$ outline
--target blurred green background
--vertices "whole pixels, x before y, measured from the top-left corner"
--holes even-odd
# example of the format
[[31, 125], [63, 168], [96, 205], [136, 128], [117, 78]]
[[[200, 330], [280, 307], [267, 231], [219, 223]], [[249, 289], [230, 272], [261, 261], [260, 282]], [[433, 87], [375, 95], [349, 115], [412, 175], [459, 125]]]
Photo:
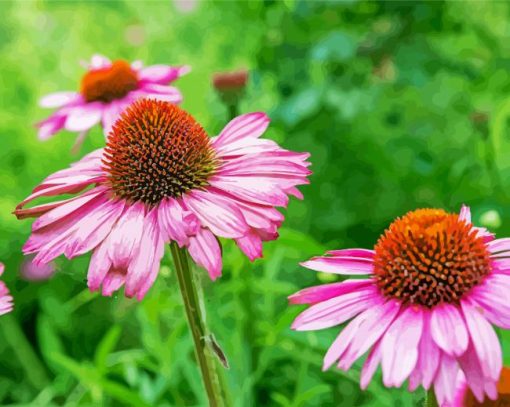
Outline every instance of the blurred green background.
[[[20, 280], [21, 247], [29, 234], [31, 221], [17, 221], [10, 212], [44, 177], [80, 158], [69, 153], [76, 135], [64, 132], [41, 144], [32, 124], [50, 114], [36, 105], [39, 98], [48, 92], [77, 89], [83, 70], [78, 63], [99, 51], [111, 58], [140, 59], [147, 63], [190, 64], [194, 70], [176, 83], [185, 96], [183, 105], [214, 135], [227, 122], [227, 111], [210, 85], [213, 72], [247, 67], [252, 77], [240, 111], [266, 111], [273, 120], [267, 135], [289, 149], [311, 152], [313, 174], [310, 185], [302, 188], [306, 199], [291, 202], [279, 240], [265, 245], [265, 258], [250, 265], [234, 245], [224, 241], [224, 277], [212, 284], [203, 273], [209, 325], [229, 358], [231, 369], [226, 373], [235, 406], [407, 406], [419, 403], [424, 393], [383, 389], [378, 375], [365, 393], [358, 386], [360, 362], [348, 374], [334, 369], [321, 373], [322, 357], [340, 328], [313, 333], [293, 332], [288, 327], [301, 307], [287, 307], [286, 296], [301, 288], [332, 279], [299, 267], [298, 262], [331, 248], [370, 247], [393, 218], [418, 207], [440, 207], [457, 212], [462, 202], [472, 206], [475, 224], [488, 226], [500, 236], [510, 233], [509, 193], [510, 57], [510, 4], [503, 2], [467, 2], [263, 1], [186, 3], [171, 0], [158, 2], [77, 2], [28, 1], [0, 2], [0, 258], [6, 265], [5, 279], [15, 298], [15, 312], [0, 318], [0, 404], [27, 406], [206, 406], [172, 265], [167, 255], [157, 282], [142, 303], [119, 296], [104, 299], [86, 290], [88, 256], [72, 261], [56, 260], [58, 271], [51, 280], [37, 283]], [[105, 140], [98, 128], [88, 136], [80, 155], [102, 146]], [[510, 337], [500, 333], [508, 364]]]

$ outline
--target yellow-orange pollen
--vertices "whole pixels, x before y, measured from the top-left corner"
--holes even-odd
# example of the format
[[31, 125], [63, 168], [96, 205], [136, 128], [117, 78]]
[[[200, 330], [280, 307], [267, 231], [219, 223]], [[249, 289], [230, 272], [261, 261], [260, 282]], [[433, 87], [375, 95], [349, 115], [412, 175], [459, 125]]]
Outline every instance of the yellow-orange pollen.
[[104, 168], [108, 174], [108, 182], [116, 196], [133, 202], [140, 201], [153, 206], [166, 197], [177, 198], [189, 190], [206, 186], [208, 178], [212, 175], [217, 165], [217, 161], [209, 138], [202, 127], [195, 121], [193, 117], [176, 105], [166, 102], [145, 99], [133, 103], [121, 116], [114, 125], [108, 138], [105, 150]]
[[457, 303], [471, 288], [480, 283], [490, 270], [490, 262], [489, 253], [482, 238], [477, 236], [477, 232], [470, 223], [460, 220], [458, 214], [450, 214], [442, 210], [430, 209], [420, 209], [411, 212], [393, 222], [378, 241], [375, 247], [374, 274], [378, 287], [385, 296], [398, 299], [405, 303], [422, 305], [430, 308], [441, 303]]
[[125, 96], [131, 91], [137, 88], [138, 80], [136, 73], [127, 62], [120, 60], [113, 62], [110, 66], [103, 68], [92, 70], [86, 73], [82, 79], [80, 89], [81, 93], [87, 102], [99, 101], [104, 102], [111, 102], [112, 100], [119, 99]]

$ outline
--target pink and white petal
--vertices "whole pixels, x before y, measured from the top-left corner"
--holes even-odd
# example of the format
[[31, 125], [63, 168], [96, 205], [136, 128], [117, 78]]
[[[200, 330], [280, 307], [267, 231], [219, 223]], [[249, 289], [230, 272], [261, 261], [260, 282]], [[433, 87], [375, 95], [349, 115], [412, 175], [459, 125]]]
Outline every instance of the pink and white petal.
[[108, 67], [112, 64], [111, 63], [110, 59], [100, 54], [94, 54], [91, 58], [91, 60], [89, 66], [92, 70], [95, 70], [103, 68]]
[[102, 117], [103, 107], [100, 102], [95, 102], [77, 106], [70, 109], [65, 122], [64, 126], [66, 130], [73, 131], [83, 131], [88, 130], [95, 125], [99, 123]]
[[466, 351], [468, 344], [468, 334], [466, 326], [460, 310], [454, 305], [444, 303], [433, 308], [430, 322], [430, 326], [432, 337], [437, 345], [445, 352], [452, 356], [459, 356]]
[[471, 212], [469, 207], [463, 204], [461, 207], [461, 209], [459, 215], [459, 219], [460, 221], [464, 221], [469, 224], [471, 224]]
[[456, 380], [459, 369], [456, 360], [452, 357], [445, 353], [442, 353], [438, 371], [434, 383], [435, 394], [439, 405], [441, 406], [445, 403], [451, 403], [454, 397]]
[[322, 370], [325, 371], [329, 369], [333, 364], [337, 362], [339, 358], [343, 355], [358, 332], [359, 326], [364, 319], [358, 316], [349, 322], [345, 328], [341, 332], [329, 348], [324, 358]]
[[215, 235], [228, 238], [238, 238], [243, 236], [249, 231], [249, 227], [246, 222], [242, 214], [236, 206], [230, 201], [218, 195], [198, 190], [194, 190], [183, 197], [186, 207], [193, 212], [200, 221], [202, 225], [209, 228]]
[[470, 294], [470, 299], [480, 307], [483, 309], [483, 314], [485, 318], [495, 325], [505, 329], [510, 329], [510, 305], [506, 298], [510, 290], [510, 275], [501, 274], [497, 273], [486, 277], [482, 284], [474, 288]]
[[0, 275], [2, 275], [4, 273], [5, 269], [5, 265], [1, 262], [0, 263]]
[[[356, 360], [360, 357], [384, 335], [390, 325], [396, 317], [400, 310], [401, 304], [396, 301], [391, 300], [379, 305], [377, 305], [363, 312], [358, 318], [362, 318], [357, 334], [353, 339], [346, 351], [340, 358], [338, 366], [343, 370], [348, 370]], [[376, 293], [380, 298], [380, 292]]]
[[214, 141], [214, 147], [219, 149], [223, 146], [237, 141], [247, 137], [252, 138], [258, 138], [265, 132], [270, 122], [269, 116], [262, 112], [255, 112], [242, 115], [232, 120], [227, 124], [218, 137]]
[[252, 177], [233, 177], [229, 176], [213, 175], [208, 181], [211, 186], [235, 196], [240, 199], [262, 205], [277, 206], [287, 207], [289, 199], [286, 193], [282, 190], [281, 185], [277, 180], [273, 180], [266, 178], [261, 179]]
[[143, 204], [139, 202], [129, 206], [119, 219], [108, 237], [108, 254], [114, 268], [119, 269], [127, 270], [130, 261], [134, 260], [136, 253], [136, 248], [140, 246], [140, 240], [143, 234], [144, 221], [145, 217], [145, 209]]
[[332, 298], [353, 292], [356, 292], [374, 284], [372, 280], [367, 279], [363, 280], [358, 280], [350, 279], [342, 282], [325, 284], [304, 289], [288, 297], [290, 304], [313, 304], [328, 300]]
[[381, 361], [382, 354], [381, 353], [381, 342], [378, 340], [372, 348], [363, 366], [360, 379], [360, 386], [362, 390], [366, 390], [373, 376], [376, 371], [378, 366]]
[[182, 247], [188, 243], [188, 236], [196, 235], [200, 228], [200, 223], [196, 216], [183, 208], [179, 201], [172, 198], [162, 200], [158, 208], [158, 219], [163, 240], [167, 241], [169, 240], [177, 242], [180, 247]]
[[65, 114], [61, 114], [58, 112], [47, 119], [37, 124], [36, 126], [38, 129], [38, 138], [43, 141], [47, 140], [63, 128], [67, 117]]
[[3, 281], [0, 281], [0, 315], [3, 315], [7, 313], [12, 311], [14, 307], [13, 302], [13, 298], [10, 294], [9, 290], [6, 285]]
[[300, 331], [325, 329], [343, 323], [369, 308], [380, 299], [380, 295], [374, 286], [367, 286], [356, 291], [347, 293], [327, 300], [313, 305], [298, 315], [292, 324], [291, 328]]
[[[496, 239], [488, 243], [487, 242], [487, 247], [491, 254], [493, 255], [497, 253], [506, 252], [510, 252], [510, 238], [502, 238], [500, 239]], [[510, 253], [507, 255], [510, 256]], [[490, 256], [493, 257], [495, 256]]]
[[501, 347], [497, 336], [493, 328], [478, 309], [468, 300], [462, 300], [461, 304], [463, 312], [473, 345], [479, 360], [483, 374], [487, 378], [497, 381], [499, 377], [502, 367], [502, 356]]
[[166, 84], [175, 80], [187, 73], [191, 70], [190, 66], [185, 65], [183, 66], [155, 65], [153, 65], [141, 69], [138, 73], [138, 79], [143, 82], [146, 82], [162, 84]]
[[332, 250], [327, 252], [328, 255], [336, 257], [355, 257], [360, 258], [373, 259], [375, 255], [375, 251], [374, 250], [366, 249], [355, 248], [353, 249], [348, 249]]
[[347, 275], [364, 275], [373, 274], [373, 260], [365, 257], [344, 256], [332, 257], [326, 257], [323, 256], [319, 257], [315, 257], [300, 264], [301, 265], [312, 270], [329, 273]]
[[108, 255], [108, 248], [106, 242], [104, 242], [94, 249], [89, 265], [87, 277], [87, 282], [88, 286], [91, 291], [96, 291], [100, 288], [102, 283], [111, 267], [112, 267], [112, 263]]
[[102, 114], [102, 118], [103, 132], [105, 136], [108, 136], [114, 124], [120, 116], [123, 111], [128, 105], [128, 103], [126, 103], [115, 101], [113, 101], [104, 107]]
[[46, 95], [39, 100], [39, 105], [44, 108], [58, 108], [73, 102], [81, 98], [80, 94], [76, 92], [69, 91], [65, 92], [59, 92], [53, 93]]
[[432, 338], [430, 330], [430, 312], [425, 311], [424, 314], [422, 335], [418, 350], [418, 358], [416, 366], [410, 377], [410, 391], [413, 391], [421, 383], [424, 388], [428, 390], [433, 382], [437, 371], [441, 355], [441, 351]]
[[464, 374], [462, 376], [469, 386], [477, 400], [481, 403], [483, 401], [484, 395], [485, 379], [482, 372], [482, 368], [477, 357], [477, 353], [471, 341], [468, 348], [462, 356], [458, 357], [459, 364]]
[[130, 263], [128, 267], [128, 271], [125, 284], [125, 292], [126, 296], [131, 297], [137, 296], [139, 300], [143, 297], [142, 293], [144, 288], [147, 289], [144, 285], [145, 280], [149, 281], [151, 286], [155, 278], [154, 273], [155, 263], [159, 267], [160, 262], [164, 251], [162, 241], [160, 237], [159, 228], [156, 217], [157, 212], [154, 208], [144, 219], [143, 233], [136, 250], [136, 257]]
[[423, 311], [418, 307], [411, 306], [403, 310], [394, 320], [381, 339], [383, 380], [385, 386], [389, 387], [394, 386], [399, 388], [412, 372], [416, 365], [418, 358], [418, 346], [421, 338], [423, 325]]
[[241, 250], [249, 259], [251, 262], [258, 258], [262, 258], [262, 239], [255, 231], [251, 231], [239, 238], [236, 238], [235, 241], [237, 245]]
[[204, 228], [201, 228], [196, 235], [189, 238], [188, 252], [196, 264], [206, 269], [212, 281], [221, 276], [222, 266], [222, 257], [221, 248], [217, 239], [210, 231]]
[[106, 275], [102, 282], [102, 296], [110, 296], [121, 287], [124, 285], [126, 276], [126, 269], [119, 269], [111, 268], [109, 272]]

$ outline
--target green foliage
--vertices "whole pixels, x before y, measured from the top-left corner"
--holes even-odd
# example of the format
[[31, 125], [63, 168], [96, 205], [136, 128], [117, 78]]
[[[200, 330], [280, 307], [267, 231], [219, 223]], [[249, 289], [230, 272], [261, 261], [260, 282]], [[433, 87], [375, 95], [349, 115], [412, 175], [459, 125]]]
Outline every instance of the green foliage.
[[[286, 297], [301, 288], [329, 280], [301, 267], [297, 263], [332, 248], [370, 247], [393, 218], [417, 207], [438, 206], [455, 212], [463, 202], [472, 205], [475, 222], [488, 224], [500, 235], [509, 234], [510, 117], [507, 30], [508, 3], [500, 2], [396, 2], [268, 0], [257, 2], [201, 2], [195, 10], [183, 14], [172, 2], [84, 2], [32, 1], [0, 4], [0, 126], [0, 258], [6, 265], [5, 279], [16, 299], [14, 314], [0, 318], [0, 404], [31, 406], [202, 406], [206, 404], [169, 255], [156, 283], [142, 303], [126, 299], [120, 294], [108, 299], [87, 292], [85, 280], [89, 257], [56, 261], [59, 271], [51, 281], [31, 284], [20, 280], [21, 247], [30, 232], [30, 221], [17, 221], [10, 212], [46, 176], [79, 158], [70, 154], [74, 135], [65, 132], [44, 143], [37, 140], [33, 124], [50, 113], [36, 106], [41, 95], [58, 90], [76, 89], [83, 70], [78, 63], [98, 51], [112, 58], [140, 59], [147, 63], [191, 64], [193, 72], [177, 82], [185, 97], [184, 106], [214, 135], [226, 122], [227, 113], [211, 87], [211, 74], [216, 71], [248, 67], [252, 77], [241, 111], [267, 111], [274, 120], [267, 135], [289, 149], [312, 152], [312, 184], [302, 188], [306, 200], [291, 202], [279, 240], [265, 245], [265, 258], [250, 264], [230, 242], [224, 242], [224, 276], [214, 284], [202, 273], [209, 324], [232, 366], [226, 373], [235, 406], [408, 406], [421, 401], [423, 394], [383, 388], [378, 375], [365, 393], [359, 390], [359, 363], [349, 372], [321, 370], [322, 356], [339, 331], [338, 327], [316, 333], [293, 332], [288, 328], [301, 307], [288, 307]], [[102, 146], [105, 140], [96, 128], [85, 142], [81, 154]], [[501, 334], [506, 355], [510, 354], [508, 334]]]

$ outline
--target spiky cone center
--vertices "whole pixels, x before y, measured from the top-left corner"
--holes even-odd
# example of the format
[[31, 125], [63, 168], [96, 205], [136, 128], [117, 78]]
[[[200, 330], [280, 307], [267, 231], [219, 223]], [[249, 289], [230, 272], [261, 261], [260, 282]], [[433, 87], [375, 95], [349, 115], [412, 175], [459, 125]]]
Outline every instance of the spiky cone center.
[[193, 189], [206, 187], [209, 178], [217, 166], [217, 160], [209, 138], [204, 130], [189, 113], [173, 104], [161, 101], [143, 99], [132, 104], [120, 117], [114, 125], [108, 138], [103, 161], [104, 168], [108, 175], [108, 182], [115, 196], [134, 202], [140, 201], [149, 205], [155, 205], [167, 197], [176, 198]]
[[89, 71], [83, 76], [80, 88], [80, 92], [87, 102], [99, 101], [108, 103], [116, 99], [121, 99], [131, 91], [137, 88], [138, 84], [138, 80], [136, 72], [130, 66], [127, 62], [120, 60], [113, 62], [110, 66]]
[[450, 303], [457, 304], [464, 295], [481, 282], [490, 271], [490, 259], [488, 250], [482, 238], [478, 236], [471, 224], [459, 219], [458, 215], [435, 209], [421, 209], [410, 212], [393, 222], [379, 239], [375, 247], [374, 268], [374, 276], [379, 289], [386, 297], [395, 298], [406, 304], [417, 304], [430, 308], [442, 303]]

